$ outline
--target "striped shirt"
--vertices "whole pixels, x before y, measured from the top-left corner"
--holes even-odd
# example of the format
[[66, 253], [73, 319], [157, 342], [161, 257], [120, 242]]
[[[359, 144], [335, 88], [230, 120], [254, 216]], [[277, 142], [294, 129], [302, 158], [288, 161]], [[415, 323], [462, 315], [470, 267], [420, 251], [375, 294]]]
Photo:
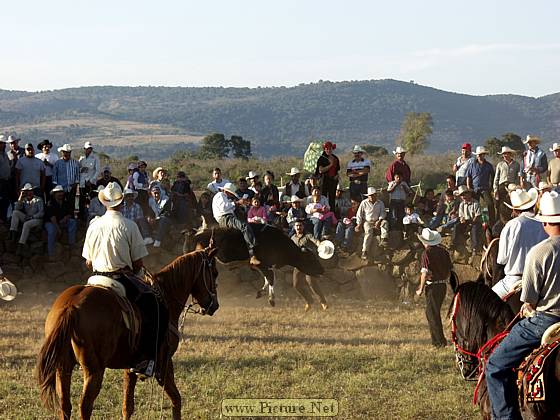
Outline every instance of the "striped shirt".
[[80, 179], [80, 170], [79, 163], [76, 159], [63, 160], [65, 159], [60, 159], [55, 162], [53, 169], [53, 184], [62, 186], [66, 192], [70, 191], [74, 185], [79, 183]]
[[121, 214], [127, 219], [134, 221], [143, 218], [144, 216], [142, 209], [139, 204], [135, 202], [129, 207], [126, 202], [125, 202], [122, 208]]

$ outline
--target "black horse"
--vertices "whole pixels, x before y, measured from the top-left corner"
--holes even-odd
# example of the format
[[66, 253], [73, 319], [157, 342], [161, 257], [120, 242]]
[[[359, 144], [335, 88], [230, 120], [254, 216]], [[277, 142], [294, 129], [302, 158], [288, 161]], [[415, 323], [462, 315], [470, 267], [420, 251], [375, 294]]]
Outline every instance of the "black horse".
[[[279, 229], [271, 225], [255, 224], [250, 224], [256, 239], [255, 255], [261, 262], [260, 266], [251, 267], [259, 271], [264, 276], [264, 284], [261, 290], [257, 293], [257, 297], [261, 297], [265, 290], [268, 289], [268, 300], [271, 306], [275, 306], [274, 285], [275, 277], [273, 268], [280, 268], [284, 266], [292, 266], [304, 273], [313, 276], [318, 276], [324, 273], [324, 269], [316, 255], [309, 251], [301, 249]], [[217, 227], [189, 231], [185, 231], [185, 239], [183, 247], [184, 253], [198, 248], [203, 250], [212, 240], [218, 251], [216, 257], [220, 262], [230, 267], [241, 264], [248, 264], [250, 256], [246, 244], [240, 231], [232, 228], [225, 228]]]
[[[450, 309], [452, 328], [452, 340], [455, 346], [456, 358], [463, 377], [470, 378], [475, 375], [478, 367], [478, 360], [476, 355], [481, 347], [489, 340], [504, 330], [515, 316], [509, 305], [501, 300], [488, 286], [477, 282], [468, 282], [460, 285], [456, 290]], [[543, 402], [520, 404], [523, 419], [543, 419], [560, 418], [560, 399], [556, 398], [560, 391], [560, 355], [557, 351], [549, 360], [546, 389], [547, 395], [552, 397]], [[477, 400], [480, 406], [482, 417], [486, 419], [491, 419], [491, 408], [486, 386], [486, 381], [484, 380], [478, 385]]]

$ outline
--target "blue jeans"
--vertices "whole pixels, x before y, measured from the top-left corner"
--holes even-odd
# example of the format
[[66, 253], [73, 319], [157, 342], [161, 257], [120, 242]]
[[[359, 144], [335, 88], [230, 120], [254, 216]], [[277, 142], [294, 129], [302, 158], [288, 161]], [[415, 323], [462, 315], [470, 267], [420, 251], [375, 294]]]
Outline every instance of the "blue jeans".
[[338, 243], [347, 248], [351, 246], [354, 233], [354, 229], [355, 227], [354, 223], [347, 225], [341, 221], [337, 224], [335, 236], [335, 239]]
[[247, 245], [249, 253], [252, 257], [253, 251], [256, 245], [255, 237], [251, 227], [248, 224], [248, 223], [239, 219], [233, 214], [226, 214], [219, 218], [218, 222], [221, 227], [227, 227], [237, 229], [241, 232]]
[[[58, 232], [56, 227], [57, 226], [50, 222], [45, 223], [45, 228], [47, 232], [48, 241], [47, 244], [48, 255], [53, 257]], [[58, 225], [60, 229], [67, 229], [68, 235], [68, 243], [71, 245], [75, 244], [76, 240], [77, 220], [73, 218], [69, 218], [66, 222], [59, 221]]]
[[560, 317], [550, 315], [538, 311], [533, 317], [523, 319], [513, 327], [511, 331], [489, 357], [486, 367], [486, 381], [492, 408], [492, 419], [506, 420], [519, 418], [515, 373], [514, 368], [518, 367], [520, 363], [533, 349], [537, 348], [546, 329], [555, 323], [560, 321]]
[[161, 242], [167, 235], [170, 229], [171, 225], [171, 221], [168, 217], [164, 216], [161, 216], [157, 221], [157, 228], [155, 236], [155, 240], [157, 240]]
[[313, 225], [313, 237], [316, 239], [321, 240], [322, 236], [326, 233], [325, 230], [325, 220], [321, 220], [317, 218], [314, 217], [310, 219]]

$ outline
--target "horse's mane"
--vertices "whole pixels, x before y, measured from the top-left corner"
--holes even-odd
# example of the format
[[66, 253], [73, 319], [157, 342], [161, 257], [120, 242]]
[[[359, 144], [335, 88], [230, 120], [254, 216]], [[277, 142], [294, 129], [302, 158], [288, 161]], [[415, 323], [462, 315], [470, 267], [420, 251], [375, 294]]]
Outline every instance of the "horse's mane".
[[181, 288], [180, 283], [185, 281], [185, 278], [195, 277], [194, 269], [199, 266], [198, 262], [202, 257], [203, 250], [195, 251], [179, 256], [156, 273], [154, 277], [154, 282], [164, 288], [167, 294], [171, 294], [174, 297]]

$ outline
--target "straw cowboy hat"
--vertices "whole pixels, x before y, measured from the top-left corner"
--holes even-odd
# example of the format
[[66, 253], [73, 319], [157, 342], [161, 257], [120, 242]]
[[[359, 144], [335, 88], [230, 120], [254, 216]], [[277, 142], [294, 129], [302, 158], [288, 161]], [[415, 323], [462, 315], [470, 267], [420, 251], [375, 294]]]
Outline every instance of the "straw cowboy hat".
[[549, 151], [553, 152], [559, 150], [560, 150], [560, 143], [553, 143], [552, 149], [551, 147], [549, 150]]
[[458, 188], [455, 192], [454, 190], [454, 195], [459, 196], [461, 196], [466, 193], [472, 193], [472, 190], [467, 187], [468, 186], [462, 185], [458, 187]]
[[503, 203], [508, 207], [515, 210], [526, 210], [532, 208], [536, 203], [538, 199], [538, 191], [536, 188], [532, 188], [528, 191], [519, 188], [509, 193], [510, 197], [511, 205], [507, 203]]
[[512, 149], [508, 146], [502, 146], [501, 151], [497, 152], [498, 155], [501, 155], [505, 153], [515, 153], [515, 150]]
[[292, 195], [289, 201], [290, 203], [301, 202], [304, 200], [302, 199], [301, 199], [297, 196], [296, 195]]
[[318, 255], [321, 259], [330, 259], [334, 254], [335, 248], [334, 243], [328, 240], [325, 240], [321, 242], [320, 243], [317, 249]]
[[475, 153], [474, 151], [473, 154], [477, 155], [488, 154], [488, 151], [485, 146], [478, 146], [477, 145]]
[[71, 148], [70, 144], [64, 144], [63, 146], [58, 148], [58, 152], [71, 152], [72, 150], [72, 146]]
[[7, 144], [8, 143], [13, 143], [18, 142], [22, 139], [15, 137], [17, 136], [12, 135], [8, 136]]
[[33, 187], [30, 183], [26, 183], [21, 189], [21, 191], [33, 191]]
[[152, 173], [152, 177], [154, 178], [158, 178], [157, 177], [159, 173], [159, 172], [164, 171], [164, 168], [162, 167], [157, 167], [157, 169], [156, 167]]
[[[109, 182], [105, 188], [98, 193], [98, 197], [100, 202], [106, 207], [110, 208], [118, 206], [123, 201], [124, 197], [123, 193], [120, 186], [115, 182]], [[127, 190], [125, 188], [125, 193]]]
[[56, 185], [51, 191], [50, 194], [52, 195], [53, 193], [60, 192], [64, 192], [64, 188], [60, 185]]
[[553, 187], [554, 186], [546, 181], [540, 181], [538, 185], [538, 191], [540, 191], [551, 190]]
[[539, 137], [534, 135], [527, 135], [526, 139], [521, 141], [524, 143], [522, 144], [527, 144], [532, 141], [538, 143], [542, 142], [541, 141]]
[[417, 235], [419, 239], [423, 244], [432, 246], [440, 244], [442, 240], [442, 238], [439, 232], [432, 230], [428, 228], [424, 228], [421, 233], [422, 234], [417, 234]]
[[250, 180], [255, 178], [259, 176], [259, 174], [257, 172], [253, 171], [249, 171], [249, 173], [247, 177], [244, 179], [249, 180]]
[[[122, 195], [125, 196], [130, 195], [134, 195], [134, 199], [136, 199], [138, 195], [138, 192], [134, 190], [129, 188], [125, 188], [123, 192], [122, 190]], [[109, 185], [109, 183], [107, 186], [108, 189]]]
[[17, 289], [15, 285], [4, 277], [0, 277], [0, 299], [7, 301], [11, 301], [14, 300], [17, 294]]
[[83, 148], [85, 149], [92, 148], [94, 147], [92, 143], [88, 141], [86, 142], [85, 143]]
[[534, 218], [540, 222], [551, 223], [560, 223], [560, 196], [556, 191], [544, 192], [539, 203], [539, 214]]
[[288, 175], [293, 176], [299, 174], [301, 174], [301, 172], [298, 168], [294, 167], [292, 167], [289, 173], [285, 173]]
[[94, 190], [91, 191], [94, 192], [98, 193], [101, 192], [105, 187], [103, 185], [101, 185], [97, 186]]
[[357, 145], [356, 144], [353, 148], [352, 153], [365, 153], [365, 151], [361, 146]]
[[235, 187], [232, 182], [227, 182], [223, 187], [219, 187], [219, 190], [221, 190], [225, 192], [228, 192], [233, 195], [237, 198], [239, 199], [240, 198], [235, 191]]
[[368, 197], [372, 195], [377, 194], [377, 191], [375, 187], [368, 187], [367, 192], [367, 194], [362, 194], [367, 197]]
[[397, 146], [395, 150], [392, 153], [395, 155], [401, 153], [407, 153], [407, 151], [402, 147], [401, 146]]

